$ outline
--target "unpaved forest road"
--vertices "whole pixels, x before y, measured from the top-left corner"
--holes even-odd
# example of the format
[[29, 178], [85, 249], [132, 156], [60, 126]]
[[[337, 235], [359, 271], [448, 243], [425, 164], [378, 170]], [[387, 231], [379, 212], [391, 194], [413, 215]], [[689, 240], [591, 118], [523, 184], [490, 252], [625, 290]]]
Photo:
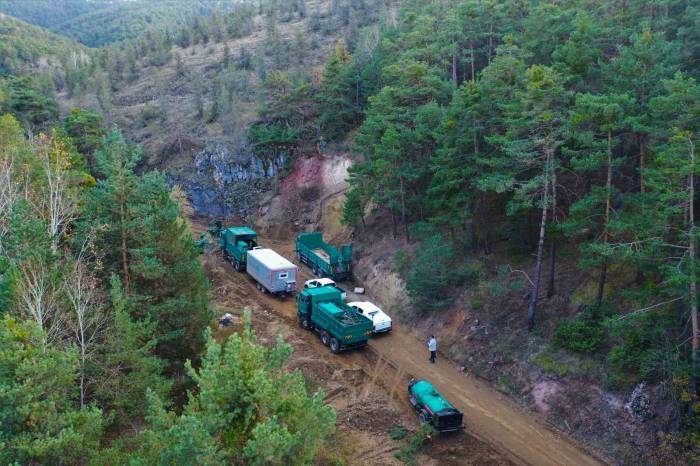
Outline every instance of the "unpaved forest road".
[[[397, 378], [401, 378], [401, 389], [392, 391], [392, 396], [405, 397], [405, 382], [411, 377], [430, 380], [434, 385], [453, 405], [464, 413], [465, 427], [471, 435], [487, 443], [516, 463], [537, 466], [557, 465], [572, 466], [601, 465], [606, 464], [588, 453], [571, 439], [535, 416], [524, 412], [511, 401], [484, 382], [471, 375], [463, 373], [451, 362], [441, 357], [435, 365], [428, 361], [427, 345], [406, 327], [395, 322], [392, 333], [372, 339], [367, 349], [378, 355], [376, 366], [364, 368], [367, 373], [381, 378], [382, 363], [392, 365]], [[293, 326], [296, 321], [296, 307], [294, 299], [281, 300], [255, 291], [252, 287], [252, 279], [245, 274], [237, 273], [231, 270], [233, 280], [250, 281], [256, 301], [261, 302], [272, 308]], [[261, 237], [260, 243], [271, 248], [296, 263], [294, 241]], [[373, 365], [354, 352], [340, 353], [334, 357], [356, 364]], [[297, 287], [301, 288], [305, 280], [313, 277], [304, 264], [298, 264]], [[318, 352], [331, 352], [325, 347], [318, 340]], [[350, 291], [353, 287], [348, 283], [342, 283]]]
[[538, 419], [525, 413], [504, 396], [481, 380], [460, 372], [456, 366], [443, 358], [433, 365], [427, 359], [427, 344], [422, 343], [409, 329], [401, 325], [395, 325], [391, 336], [371, 340], [370, 347], [393, 364], [418, 379], [428, 379], [454, 405], [464, 413], [465, 426], [471, 434], [512, 457], [514, 462], [532, 465], [600, 465], [605, 464], [591, 456], [562, 433], [558, 432]]

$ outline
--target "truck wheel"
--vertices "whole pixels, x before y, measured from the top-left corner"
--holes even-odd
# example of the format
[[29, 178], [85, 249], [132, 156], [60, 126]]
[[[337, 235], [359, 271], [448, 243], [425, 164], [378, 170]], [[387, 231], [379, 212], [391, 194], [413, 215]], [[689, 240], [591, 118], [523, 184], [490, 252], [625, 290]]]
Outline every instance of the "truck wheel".
[[319, 276], [319, 271], [318, 267], [314, 265], [312, 269], [312, 271], [315, 276]]
[[331, 338], [330, 341], [330, 348], [333, 353], [339, 353], [340, 349], [339, 343], [338, 342], [336, 338]]
[[324, 331], [321, 334], [321, 339], [322, 343], [326, 346], [328, 346], [330, 342], [330, 337], [328, 333]]
[[422, 410], [419, 414], [419, 421], [421, 425], [423, 425], [429, 422], [428, 415], [423, 411]]
[[300, 322], [302, 327], [303, 328], [307, 330], [311, 330], [311, 324], [308, 319], [307, 317], [303, 317]]

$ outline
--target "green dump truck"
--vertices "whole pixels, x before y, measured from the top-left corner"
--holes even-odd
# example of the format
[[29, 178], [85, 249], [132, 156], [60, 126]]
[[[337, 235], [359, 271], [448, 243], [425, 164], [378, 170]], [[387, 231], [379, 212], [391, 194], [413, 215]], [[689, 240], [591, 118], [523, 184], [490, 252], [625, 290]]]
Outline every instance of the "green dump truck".
[[328, 345], [334, 354], [344, 350], [365, 346], [372, 332], [373, 322], [344, 303], [341, 298], [341, 292], [335, 287], [325, 286], [316, 288], [307, 289], [297, 294], [297, 315], [301, 326], [308, 330], [312, 330], [318, 333], [324, 345]]
[[328, 277], [336, 281], [339, 281], [351, 278], [351, 272], [352, 262], [350, 245], [344, 245], [339, 249], [324, 242], [321, 232], [299, 234], [296, 240], [296, 251], [299, 262], [307, 264], [316, 276]]
[[246, 270], [247, 252], [257, 247], [257, 235], [255, 231], [247, 227], [231, 227], [220, 230], [220, 247], [223, 252], [224, 257], [231, 262], [236, 271], [242, 272]]
[[464, 428], [463, 421], [463, 414], [455, 408], [434, 388], [432, 384], [424, 380], [411, 380], [408, 387], [411, 404], [417, 412], [421, 423], [430, 423], [434, 428], [440, 432], [451, 432], [460, 430]]

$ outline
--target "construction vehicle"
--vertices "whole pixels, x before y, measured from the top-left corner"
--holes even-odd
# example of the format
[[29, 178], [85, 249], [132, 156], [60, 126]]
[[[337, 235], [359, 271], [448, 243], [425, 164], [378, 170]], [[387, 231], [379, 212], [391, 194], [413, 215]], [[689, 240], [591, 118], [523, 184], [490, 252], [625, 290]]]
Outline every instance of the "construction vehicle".
[[208, 224], [207, 232], [214, 238], [219, 238], [222, 230], [222, 221], [220, 220], [211, 220]]
[[464, 428], [463, 419], [463, 414], [449, 403], [433, 386], [430, 382], [423, 380], [416, 381], [412, 379], [409, 383], [408, 388], [410, 398], [410, 402], [418, 414], [421, 424], [429, 423], [438, 431], [442, 433], [462, 430]]
[[339, 249], [324, 242], [321, 232], [299, 234], [296, 240], [296, 247], [297, 257], [299, 261], [308, 265], [316, 276], [328, 277], [336, 281], [339, 281], [351, 278], [352, 270], [351, 246], [347, 244], [343, 246]]
[[223, 252], [224, 258], [230, 261], [236, 271], [242, 272], [246, 270], [247, 256], [248, 251], [258, 247], [257, 240], [257, 233], [253, 230], [247, 227], [230, 227], [220, 230], [220, 247]]
[[368, 339], [372, 334], [373, 326], [372, 321], [348, 306], [342, 301], [340, 289], [329, 286], [323, 286], [304, 290], [297, 295], [297, 314], [300, 326], [305, 329], [315, 331], [320, 336], [322, 343], [330, 348], [333, 353], [338, 353], [345, 350], [366, 346]]
[[296, 280], [297, 266], [271, 249], [256, 247], [247, 251], [247, 264], [246, 269], [249, 275], [255, 279], [258, 289], [262, 291], [282, 295], [296, 291]]

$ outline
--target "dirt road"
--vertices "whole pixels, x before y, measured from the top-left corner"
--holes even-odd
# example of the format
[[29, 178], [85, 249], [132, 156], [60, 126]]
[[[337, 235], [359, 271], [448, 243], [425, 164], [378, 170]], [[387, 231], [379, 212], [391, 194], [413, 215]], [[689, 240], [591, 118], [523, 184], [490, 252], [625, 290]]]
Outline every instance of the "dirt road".
[[[568, 437], [536, 417], [524, 412], [511, 401], [484, 382], [459, 370], [455, 365], [443, 358], [434, 365], [429, 363], [425, 344], [405, 326], [396, 323], [391, 334], [372, 339], [367, 351], [359, 351], [333, 355], [309, 332], [305, 332], [296, 326], [296, 307], [293, 299], [280, 300], [271, 296], [261, 294], [254, 289], [251, 279], [244, 274], [237, 274], [231, 270], [225, 278], [247, 289], [245, 296], [249, 299], [273, 310], [297, 334], [301, 331], [304, 341], [309, 342], [311, 352], [317, 352], [345, 367], [360, 366], [369, 377], [369, 383], [382, 385], [390, 397], [403, 403], [404, 413], [408, 408], [405, 401], [405, 384], [411, 377], [428, 379], [463, 413], [467, 430], [471, 435], [488, 444], [515, 463], [541, 466], [548, 465], [601, 465], [605, 463], [592, 456], [576, 444]], [[290, 259], [295, 257], [293, 241], [264, 238], [260, 241]], [[481, 464], [472, 455], [462, 461], [451, 462], [439, 461], [438, 464]], [[500, 460], [489, 452], [483, 452], [490, 464], [501, 464], [509, 462], [503, 456]], [[297, 284], [311, 277], [309, 270], [301, 264]], [[457, 442], [469, 437], [463, 435], [446, 441]], [[365, 393], [369, 390], [365, 381]]]
[[370, 343], [371, 349], [384, 357], [401, 370], [416, 377], [429, 379], [455, 406], [463, 412], [466, 426], [471, 434], [496, 447], [499, 451], [509, 454], [514, 462], [533, 465], [598, 465], [605, 464], [588, 454], [575, 444], [570, 439], [539, 420], [525, 413], [506, 398], [484, 382], [459, 371], [455, 365], [443, 359], [434, 364], [429, 363], [426, 346], [406, 327], [398, 325], [388, 337], [373, 339]]

